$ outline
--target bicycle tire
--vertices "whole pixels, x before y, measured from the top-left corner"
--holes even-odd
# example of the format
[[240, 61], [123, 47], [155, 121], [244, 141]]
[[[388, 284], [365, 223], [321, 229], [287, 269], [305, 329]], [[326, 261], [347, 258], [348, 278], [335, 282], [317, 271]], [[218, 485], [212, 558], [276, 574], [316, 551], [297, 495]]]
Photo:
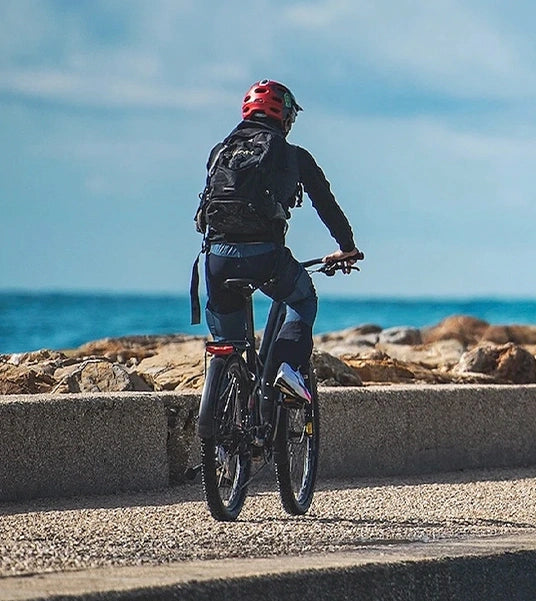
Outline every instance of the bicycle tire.
[[316, 480], [320, 442], [320, 422], [318, 395], [314, 371], [310, 365], [308, 376], [308, 386], [312, 396], [311, 403], [295, 403], [288, 405], [282, 401], [274, 443], [274, 459], [278, 486], [282, 504], [286, 512], [293, 515], [302, 515], [306, 513], [312, 503]]
[[251, 461], [247, 430], [247, 404], [249, 383], [243, 358], [235, 354], [226, 359], [215, 357], [211, 360], [207, 373], [207, 381], [212, 390], [205, 391], [213, 406], [214, 432], [212, 436], [201, 438], [201, 472], [205, 498], [211, 514], [217, 521], [235, 521], [242, 509], [247, 493], [247, 483], [250, 477]]

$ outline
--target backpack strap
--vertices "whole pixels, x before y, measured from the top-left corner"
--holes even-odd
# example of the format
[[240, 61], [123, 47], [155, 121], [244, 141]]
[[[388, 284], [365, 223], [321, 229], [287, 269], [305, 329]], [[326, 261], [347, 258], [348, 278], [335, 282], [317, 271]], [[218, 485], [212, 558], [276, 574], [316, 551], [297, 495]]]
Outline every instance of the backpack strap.
[[228, 137], [222, 142], [221, 142], [216, 146], [214, 150], [219, 149], [215, 152], [213, 152], [213, 157], [209, 164], [207, 169], [208, 175], [208, 180], [213, 175], [215, 168], [217, 162], [221, 154], [228, 144]]
[[201, 323], [201, 310], [199, 296], [199, 261], [201, 254], [207, 252], [208, 245], [204, 237], [201, 249], [196, 258], [193, 264], [192, 269], [190, 287], [191, 324], [192, 325], [197, 325]]

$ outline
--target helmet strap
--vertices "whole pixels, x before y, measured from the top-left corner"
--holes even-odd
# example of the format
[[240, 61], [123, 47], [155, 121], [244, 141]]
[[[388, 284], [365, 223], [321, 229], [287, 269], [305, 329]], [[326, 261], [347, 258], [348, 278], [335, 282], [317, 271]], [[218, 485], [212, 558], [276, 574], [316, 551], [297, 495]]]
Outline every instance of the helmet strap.
[[283, 120], [282, 125], [283, 132], [286, 137], [290, 131], [294, 122], [294, 118], [293, 120], [290, 115], [287, 118]]

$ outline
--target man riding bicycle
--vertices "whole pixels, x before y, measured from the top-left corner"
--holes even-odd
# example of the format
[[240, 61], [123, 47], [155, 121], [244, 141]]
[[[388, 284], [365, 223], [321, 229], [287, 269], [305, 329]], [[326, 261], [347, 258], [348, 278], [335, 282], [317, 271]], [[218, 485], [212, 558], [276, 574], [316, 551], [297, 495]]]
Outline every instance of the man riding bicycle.
[[[321, 169], [308, 151], [288, 143], [286, 138], [301, 108], [288, 88], [277, 81], [263, 80], [254, 84], [245, 95], [242, 105], [243, 119], [224, 141], [212, 148], [207, 165], [207, 182], [195, 217], [198, 231], [204, 233], [207, 253], [205, 268], [207, 294], [206, 319], [214, 340], [241, 340], [245, 333], [244, 296], [223, 283], [230, 278], [249, 278], [266, 283], [260, 288], [267, 296], [287, 304], [286, 318], [275, 343], [271, 366], [274, 384], [289, 396], [309, 400], [310, 394], [300, 368], [306, 372], [313, 346], [312, 330], [317, 310], [317, 296], [310, 277], [285, 245], [286, 221], [290, 216], [290, 209], [300, 205], [304, 189], [320, 217], [340, 248], [323, 258], [324, 262], [342, 262], [348, 274], [352, 264], [363, 256], [355, 246], [351, 226], [337, 202]], [[257, 222], [251, 226], [248, 219]]]

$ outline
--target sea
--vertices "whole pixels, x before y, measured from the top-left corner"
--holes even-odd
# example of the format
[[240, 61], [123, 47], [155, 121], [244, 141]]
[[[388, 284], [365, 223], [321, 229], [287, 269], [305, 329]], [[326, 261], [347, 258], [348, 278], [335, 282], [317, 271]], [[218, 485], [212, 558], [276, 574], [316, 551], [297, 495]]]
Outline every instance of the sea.
[[[108, 337], [181, 333], [203, 335], [207, 333], [206, 322], [196, 326], [190, 324], [189, 296], [166, 294], [35, 292], [0, 292], [0, 355], [44, 349], [66, 350], [90, 341]], [[403, 298], [357, 298], [321, 296], [315, 328], [315, 334], [330, 332], [365, 324], [375, 324], [383, 328], [399, 326], [424, 327], [434, 325], [450, 315], [468, 315], [485, 320], [492, 324], [536, 324], [536, 299], [511, 299], [489, 298], [459, 299]], [[269, 300], [259, 295], [255, 301], [256, 329], [261, 331], [269, 309]]]

